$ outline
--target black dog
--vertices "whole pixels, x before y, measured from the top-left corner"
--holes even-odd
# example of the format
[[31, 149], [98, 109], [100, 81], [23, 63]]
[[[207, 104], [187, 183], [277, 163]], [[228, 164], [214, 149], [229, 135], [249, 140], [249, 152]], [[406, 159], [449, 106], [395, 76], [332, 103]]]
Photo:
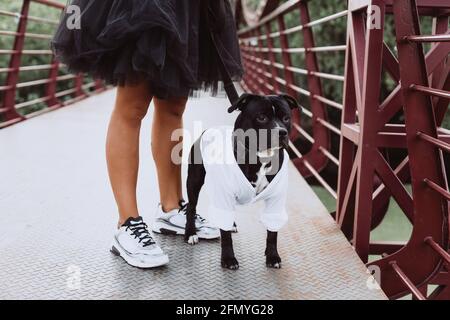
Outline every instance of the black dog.
[[[280, 95], [262, 96], [250, 94], [244, 94], [234, 105], [229, 108], [230, 113], [236, 110], [241, 112], [236, 121], [231, 139], [234, 158], [243, 174], [256, 190], [255, 194], [264, 190], [273, 180], [280, 170], [280, 165], [274, 166], [273, 163], [283, 164], [287, 154], [285, 150], [288, 146], [291, 127], [291, 116], [292, 110], [299, 108], [297, 101], [289, 95]], [[204, 163], [204, 155], [202, 155], [202, 143], [200, 138], [193, 145], [190, 151], [187, 184], [188, 202], [186, 211], [187, 219], [185, 237], [185, 241], [195, 245], [198, 241], [195, 224], [196, 210], [200, 191], [205, 181], [205, 177], [208, 171]], [[239, 266], [234, 254], [231, 232], [232, 226], [227, 230], [221, 230], [221, 244], [222, 248], [221, 261], [222, 267], [236, 270]], [[277, 250], [277, 232], [272, 232], [268, 230], [265, 254], [267, 267], [281, 268], [281, 259]], [[247, 132], [252, 129], [258, 133], [263, 132], [268, 134], [256, 134], [256, 148], [253, 148], [247, 136], [242, 136], [237, 132]], [[214, 181], [219, 185], [222, 181]]]

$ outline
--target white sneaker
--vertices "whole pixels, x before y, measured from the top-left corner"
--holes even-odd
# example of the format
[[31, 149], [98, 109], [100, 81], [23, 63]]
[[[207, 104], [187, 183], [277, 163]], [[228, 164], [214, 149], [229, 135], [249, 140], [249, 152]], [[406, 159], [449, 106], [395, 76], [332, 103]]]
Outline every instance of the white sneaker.
[[141, 216], [137, 218], [129, 218], [119, 229], [114, 236], [111, 251], [114, 254], [123, 258], [126, 262], [132, 266], [140, 268], [152, 268], [165, 265], [169, 262], [169, 258], [161, 249], [153, 238]]
[[[185, 235], [186, 215], [186, 209], [187, 205], [182, 201], [180, 201], [180, 209], [175, 209], [168, 212], [167, 213], [163, 211], [161, 204], [158, 204], [155, 215], [155, 218], [152, 229], [156, 233], [172, 235]], [[196, 215], [196, 219], [195, 224], [196, 224], [197, 234], [198, 238], [203, 239], [215, 239], [220, 237], [220, 233], [219, 229], [211, 226], [208, 221], [199, 215]]]

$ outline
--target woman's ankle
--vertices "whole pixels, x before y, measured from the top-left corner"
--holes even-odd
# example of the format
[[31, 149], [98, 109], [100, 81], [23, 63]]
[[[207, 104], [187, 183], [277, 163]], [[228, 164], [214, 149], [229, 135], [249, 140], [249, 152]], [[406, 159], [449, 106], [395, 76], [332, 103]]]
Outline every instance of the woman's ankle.
[[124, 223], [130, 218], [137, 218], [141, 215], [137, 214], [133, 214], [133, 215], [124, 216], [120, 216], [119, 219], [118, 224], [118, 228], [121, 228]]
[[180, 209], [181, 205], [181, 202], [185, 200], [180, 199], [182, 200], [174, 201], [175, 200], [168, 201], [164, 201], [166, 202], [161, 201], [161, 208], [164, 213], [167, 213], [173, 210], [177, 210]]

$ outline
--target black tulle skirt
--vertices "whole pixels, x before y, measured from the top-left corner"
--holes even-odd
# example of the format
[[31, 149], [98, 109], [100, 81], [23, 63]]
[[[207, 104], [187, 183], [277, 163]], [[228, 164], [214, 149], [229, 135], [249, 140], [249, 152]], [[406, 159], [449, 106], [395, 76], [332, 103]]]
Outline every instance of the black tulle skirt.
[[214, 21], [220, 20], [217, 38], [222, 55], [225, 59], [224, 63], [234, 80], [239, 80], [243, 72], [234, 18], [228, 0], [72, 0], [69, 4], [78, 6], [82, 11], [78, 29], [72, 13], [65, 13], [52, 42], [52, 49], [60, 61], [67, 65], [68, 69], [74, 73], [82, 72], [104, 80], [109, 84], [118, 85], [133, 84], [142, 81], [147, 81], [151, 91], [157, 98], [178, 97], [185, 97], [200, 89], [217, 89], [217, 84], [222, 78], [205, 16], [204, 6], [210, 6], [212, 1], [219, 17], [215, 16]]

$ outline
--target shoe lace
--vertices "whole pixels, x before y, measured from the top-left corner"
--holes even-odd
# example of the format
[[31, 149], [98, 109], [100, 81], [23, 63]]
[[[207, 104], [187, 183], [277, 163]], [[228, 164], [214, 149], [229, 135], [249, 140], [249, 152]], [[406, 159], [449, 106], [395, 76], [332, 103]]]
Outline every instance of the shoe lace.
[[[179, 205], [180, 207], [178, 212], [183, 212], [184, 216], [185, 214], [186, 216], [187, 208], [188, 203], [186, 203], [183, 199], [179, 201]], [[195, 219], [198, 219], [201, 223], [205, 223], [206, 221], [206, 219], [201, 216], [197, 214], [195, 214]]]
[[183, 210], [184, 214], [186, 212], [188, 203], [186, 203], [182, 198], [179, 202], [179, 207], [180, 207], [178, 211], [178, 212], [182, 212]]
[[127, 226], [126, 229], [131, 231], [135, 238], [135, 239], [139, 239], [139, 243], [143, 243], [143, 247], [146, 247], [156, 243], [148, 230], [148, 228], [147, 224], [143, 222], [139, 222], [139, 223]]

